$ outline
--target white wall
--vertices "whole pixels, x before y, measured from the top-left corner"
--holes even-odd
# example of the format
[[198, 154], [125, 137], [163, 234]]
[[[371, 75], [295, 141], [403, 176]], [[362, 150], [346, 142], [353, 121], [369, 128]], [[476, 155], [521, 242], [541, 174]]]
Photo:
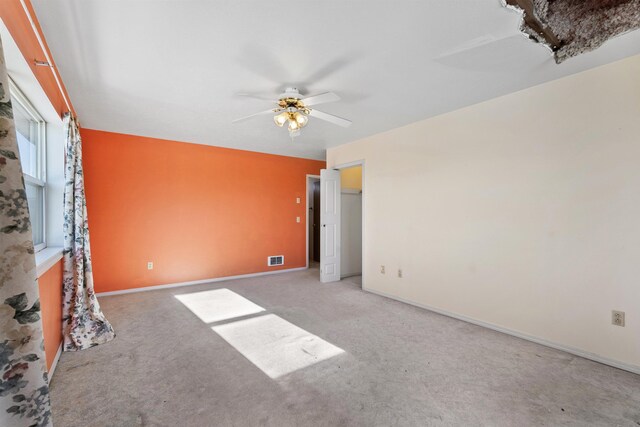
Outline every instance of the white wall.
[[[362, 159], [366, 160], [365, 189], [365, 288], [542, 339], [640, 370], [640, 55], [631, 58], [328, 150], [328, 167]], [[626, 311], [627, 323], [624, 328], [611, 325], [611, 309]], [[388, 273], [402, 267], [404, 278]], [[380, 265], [387, 266], [387, 275], [380, 274]]]
[[362, 194], [357, 190], [342, 190], [341, 197], [341, 248], [340, 252], [341, 256], [341, 277], [347, 277], [362, 274]]

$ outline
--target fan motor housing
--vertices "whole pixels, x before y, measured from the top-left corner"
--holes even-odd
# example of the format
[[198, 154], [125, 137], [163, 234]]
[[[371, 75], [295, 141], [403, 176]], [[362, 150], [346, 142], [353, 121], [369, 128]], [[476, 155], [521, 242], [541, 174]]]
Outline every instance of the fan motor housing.
[[278, 102], [278, 104], [281, 108], [286, 109], [293, 108], [297, 110], [299, 109], [303, 109], [305, 108], [304, 104], [300, 99], [292, 98], [281, 98]]

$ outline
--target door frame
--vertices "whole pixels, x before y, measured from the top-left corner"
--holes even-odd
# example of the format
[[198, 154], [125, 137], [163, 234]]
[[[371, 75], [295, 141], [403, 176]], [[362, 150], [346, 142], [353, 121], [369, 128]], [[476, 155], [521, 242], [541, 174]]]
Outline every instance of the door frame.
[[306, 174], [306, 189], [305, 196], [306, 204], [305, 202], [306, 208], [306, 224], [305, 222], [306, 230], [306, 265], [307, 270], [309, 267], [309, 244], [310, 240], [309, 231], [309, 197], [310, 183], [313, 181], [320, 181], [320, 175]]
[[365, 173], [365, 160], [363, 159], [335, 165], [330, 167], [327, 165], [326, 169], [336, 169], [338, 170], [345, 169], [356, 166], [361, 166], [362, 168], [362, 240], [362, 282], [361, 287], [364, 291], [365, 289], [366, 261], [365, 254], [365, 242], [366, 238], [365, 234], [366, 226], [366, 208]]

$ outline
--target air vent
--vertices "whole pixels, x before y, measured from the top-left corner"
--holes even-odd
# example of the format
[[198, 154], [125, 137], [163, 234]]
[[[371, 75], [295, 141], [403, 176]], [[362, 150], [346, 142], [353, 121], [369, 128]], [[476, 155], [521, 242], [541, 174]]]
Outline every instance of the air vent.
[[268, 259], [268, 266], [279, 266], [284, 264], [284, 257], [283, 255], [280, 255], [276, 256], [269, 256]]

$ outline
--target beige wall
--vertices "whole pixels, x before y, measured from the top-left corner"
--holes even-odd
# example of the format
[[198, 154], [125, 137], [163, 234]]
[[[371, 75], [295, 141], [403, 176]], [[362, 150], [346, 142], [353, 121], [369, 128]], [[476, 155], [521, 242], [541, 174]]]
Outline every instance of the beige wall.
[[[365, 260], [365, 288], [565, 346], [638, 370], [640, 364], [640, 58], [638, 56], [328, 150], [328, 167], [357, 160], [365, 159]], [[626, 328], [611, 325], [611, 309], [626, 311]], [[397, 268], [402, 268], [404, 278], [397, 278]], [[385, 264], [387, 275], [380, 274], [380, 266]]]
[[343, 169], [340, 169], [341, 179], [341, 189], [353, 189], [362, 190], [362, 166], [355, 166], [347, 168]]

